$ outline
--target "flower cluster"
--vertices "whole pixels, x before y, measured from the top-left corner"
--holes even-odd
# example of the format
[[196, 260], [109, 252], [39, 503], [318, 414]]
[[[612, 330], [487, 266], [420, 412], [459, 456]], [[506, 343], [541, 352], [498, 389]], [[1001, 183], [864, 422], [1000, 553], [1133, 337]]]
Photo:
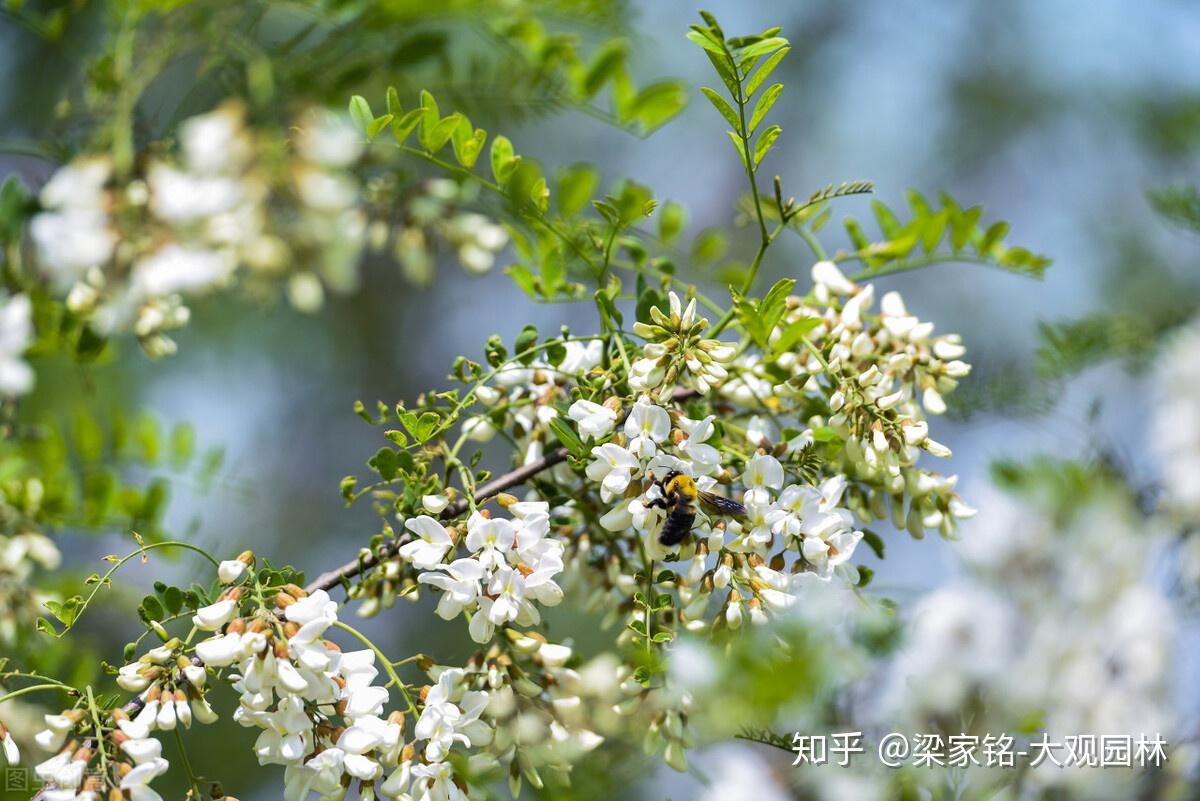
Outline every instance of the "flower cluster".
[[491, 642], [497, 626], [515, 625], [527, 627], [537, 625], [541, 618], [536, 604], [555, 607], [564, 595], [555, 578], [563, 569], [563, 544], [550, 536], [549, 506], [543, 502], [517, 502], [507, 505], [512, 519], [493, 517], [485, 510], [473, 512], [466, 523], [466, 536], [462, 541], [468, 555], [446, 562], [447, 557], [458, 553], [455, 537], [433, 517], [422, 515], [407, 521], [404, 526], [417, 537], [400, 548], [399, 554], [420, 571], [419, 582], [442, 590], [436, 614], [450, 621], [465, 612], [470, 621], [469, 628], [472, 639], [481, 644]]
[[34, 385], [34, 372], [22, 357], [33, 341], [32, 304], [28, 296], [21, 294], [0, 299], [0, 396], [16, 396], [28, 393]]
[[[406, 715], [400, 711], [386, 712], [391, 684], [399, 684], [389, 664], [381, 666], [394, 680], [386, 687], [374, 682], [380, 671], [374, 648], [344, 652], [324, 635], [338, 622], [337, 605], [323, 589], [308, 593], [292, 584], [280, 587], [268, 599], [258, 579], [228, 588], [216, 602], [197, 611], [192, 624], [213, 636], [196, 644], [195, 655], [208, 669], [231, 669], [228, 679], [241, 697], [233, 718], [243, 726], [262, 729], [254, 748], [260, 764], [286, 765], [284, 798], [305, 799], [314, 793], [322, 799], [340, 799], [352, 781], [367, 789], [378, 784], [377, 794], [390, 799], [427, 796], [432, 799], [457, 797], [452, 770], [446, 760], [454, 745], [483, 745], [491, 739], [491, 729], [480, 717], [489, 700], [486, 692], [466, 692], [449, 671], [423, 697], [412, 740], [405, 742]], [[253, 557], [244, 557], [221, 563], [219, 575], [226, 585], [241, 582]], [[399, 685], [412, 713], [418, 710], [405, 685]]]
[[84, 156], [59, 169], [39, 194], [43, 210], [33, 218], [30, 230], [39, 252], [41, 269], [67, 296], [67, 306], [102, 335], [132, 329], [150, 355], [172, 354], [174, 345], [165, 332], [186, 324], [189, 313], [181, 297], [228, 283], [243, 266], [247, 281], [287, 279], [289, 296], [297, 307], [308, 310], [320, 304], [324, 285], [342, 291], [356, 285], [358, 257], [366, 235], [358, 182], [348, 170], [360, 156], [362, 142], [349, 124], [334, 116], [314, 113], [302, 120], [292, 156], [286, 158], [245, 126], [243, 107], [228, 103], [214, 111], [187, 120], [179, 127], [180, 158], [153, 157], [136, 177], [118, 173], [108, 156]]
[[[46, 728], [35, 737], [42, 750], [57, 752], [34, 767], [35, 774], [44, 785], [41, 797], [50, 801], [98, 801], [118, 795], [152, 801], [158, 801], [162, 797], [150, 787], [150, 783], [169, 769], [169, 762], [161, 756], [161, 742], [150, 735], [150, 726], [142, 713], [134, 720], [120, 707], [104, 714], [94, 707], [77, 706], [58, 714], [45, 715]], [[174, 713], [174, 705], [156, 706], [156, 710], [170, 708]], [[173, 728], [176, 722], [173, 716], [169, 727]]]
[[637, 391], [668, 393], [677, 385], [693, 388], [704, 394], [728, 377], [724, 365], [734, 358], [736, 350], [733, 345], [702, 336], [709, 325], [708, 319], [696, 316], [696, 299], [691, 299], [685, 309], [676, 292], [669, 292], [670, 315], [655, 306], [650, 309], [651, 322], [637, 322], [633, 327], [634, 333], [646, 340], [641, 356], [631, 364], [629, 379], [630, 386]]
[[[847, 504], [861, 520], [888, 519], [917, 538], [930, 529], [953, 537], [958, 521], [975, 514], [955, 493], [957, 476], [945, 476], [916, 466], [922, 450], [941, 459], [950, 455], [949, 449], [930, 437], [925, 414], [941, 415], [946, 409], [944, 398], [971, 369], [960, 357], [966, 353], [958, 335], [933, 336], [933, 325], [910, 315], [899, 293], [889, 292], [882, 298], [880, 314], [870, 313], [875, 294], [873, 285], [860, 285], [848, 280], [832, 262], [818, 262], [812, 269], [813, 289], [806, 297], [788, 297], [788, 309], [770, 335], [773, 343], [799, 329], [808, 347], [786, 349], [774, 355], [747, 354], [737, 359], [737, 374], [722, 386], [721, 393], [740, 404], [776, 415], [786, 412], [811, 414], [811, 402], [816, 396], [827, 411], [802, 421], [827, 438], [835, 437], [844, 444], [834, 455], [830, 469], [849, 480]], [[767, 438], [775, 437], [768, 423]]]
[[[14, 643], [21, 626], [33, 620], [42, 612], [44, 601], [51, 600], [51, 596], [32, 587], [30, 580], [35, 570], [56, 570], [61, 562], [61, 555], [56, 545], [46, 535], [30, 530], [23, 530], [10, 535], [0, 534], [0, 643]], [[14, 509], [3, 508], [0, 514], [11, 512], [15, 517], [18, 513]], [[32, 482], [37, 488], [40, 493], [40, 482]]]
[[[912, 612], [912, 626], [896, 664], [889, 711], [912, 725], [970, 717], [979, 732], [1010, 731], [1033, 719], [1048, 733], [1103, 732], [1159, 732], [1168, 737], [1180, 724], [1172, 704], [1170, 663], [1177, 625], [1173, 609], [1154, 579], [1155, 555], [1166, 538], [1140, 514], [1127, 490], [1098, 474], [1090, 496], [1054, 500], [994, 495], [985, 506], [987, 523], [974, 525], [959, 547], [968, 571], [964, 579], [928, 594]], [[1048, 792], [1070, 793], [1089, 798], [1125, 798], [1132, 792], [1138, 778], [1117, 771], [1063, 770], [1048, 760], [1030, 773], [1031, 784]], [[1039, 474], [1038, 483], [1049, 487], [1054, 477]]]
[[1166, 504], [1175, 512], [1192, 520], [1200, 519], [1200, 403], [1197, 399], [1200, 388], [1200, 372], [1195, 355], [1200, 344], [1200, 322], [1192, 322], [1173, 337], [1160, 357], [1156, 377], [1159, 390], [1153, 426], [1153, 442], [1162, 465], [1162, 479]]
[[[505, 228], [479, 213], [460, 210], [464, 206], [473, 202], [478, 191], [475, 184], [464, 184], [448, 179], [434, 179], [417, 184], [402, 197], [400, 210], [392, 209], [398, 189], [393, 183], [394, 177], [389, 175], [372, 181], [367, 186], [368, 197], [376, 204], [382, 207], [370, 229], [371, 244], [380, 248], [386, 244], [389, 236], [393, 237], [393, 252], [407, 279], [414, 284], [426, 286], [432, 282], [435, 270], [435, 246], [443, 242], [453, 250], [464, 270], [475, 275], [487, 273], [494, 265], [497, 254], [510, 242]], [[401, 224], [392, 228], [384, 220], [399, 216]]]
[[[839, 572], [852, 583], [859, 578], [849, 561], [863, 533], [854, 529], [851, 513], [839, 506], [846, 483], [840, 476], [828, 479], [818, 487], [789, 481], [782, 462], [764, 450], [747, 459], [740, 479], [746, 518], [726, 520], [707, 516], [702, 502], [696, 507], [695, 540], [684, 543], [677, 556], [687, 564], [675, 581], [683, 608], [679, 614], [687, 629], [703, 628], [712, 593], [719, 590], [726, 596], [719, 622], [735, 629], [747, 618], [759, 622], [793, 604], [795, 586], [810, 574], [826, 579]], [[659, 560], [673, 551], [657, 541], [666, 516], [660, 479], [674, 470], [694, 477], [701, 492], [717, 490], [717, 478], [730, 479], [715, 443], [717, 436], [713, 415], [697, 420], [667, 410], [643, 395], [630, 409], [620, 433], [592, 450], [593, 459], [587, 466], [586, 477], [597, 484], [601, 500], [614, 506], [599, 519], [603, 529], [616, 533], [634, 529], [648, 555]], [[601, 412], [609, 408], [580, 400], [568, 412], [581, 428], [604, 438], [616, 422]]]

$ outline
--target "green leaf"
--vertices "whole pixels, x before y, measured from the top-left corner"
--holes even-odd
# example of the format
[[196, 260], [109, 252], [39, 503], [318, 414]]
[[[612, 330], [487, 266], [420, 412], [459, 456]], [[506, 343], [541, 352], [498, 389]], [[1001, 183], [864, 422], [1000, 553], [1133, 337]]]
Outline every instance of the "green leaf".
[[558, 415], [550, 419], [548, 425], [560, 443], [576, 458], [582, 458], [587, 455], [585, 445], [578, 435], [566, 421], [562, 415]]
[[550, 192], [546, 181], [544, 177], [539, 177], [534, 183], [530, 191], [529, 199], [540, 212], [544, 213], [549, 209]]
[[347, 502], [351, 501], [357, 484], [357, 478], [352, 475], [347, 475], [340, 481], [340, 492], [342, 496]]
[[777, 51], [766, 60], [750, 77], [747, 81], [745, 87], [745, 97], [750, 98], [766, 80], [784, 57], [790, 52], [790, 47], [784, 47]]
[[360, 95], [354, 95], [349, 102], [349, 112], [352, 120], [356, 128], [362, 133], [367, 134], [374, 119], [374, 115], [367, 100]]
[[755, 107], [749, 123], [749, 133], [753, 134], [762, 120], [771, 109], [779, 97], [783, 90], [783, 84], [777, 82], [767, 89], [759, 100]]
[[392, 449], [388, 447], [382, 447], [368, 460], [367, 465], [377, 472], [384, 481], [391, 481], [396, 477], [398, 465], [397, 453]]
[[708, 50], [706, 54], [717, 73], [726, 87], [731, 97], [737, 97], [740, 93], [740, 85], [731, 63], [725, 55], [718, 55]]
[[386, 95], [386, 103], [387, 111], [395, 117], [399, 117], [403, 114], [403, 110], [397, 90], [394, 86], [389, 86]]
[[710, 102], [735, 131], [740, 130], [740, 120], [737, 113], [723, 97], [714, 90], [706, 86], [701, 86], [700, 90]]
[[376, 118], [369, 123], [366, 133], [368, 139], [373, 140], [378, 134], [382, 130], [391, 123], [394, 118], [392, 114], [389, 113]]
[[728, 248], [728, 237], [722, 229], [715, 227], [704, 228], [693, 241], [691, 256], [697, 263], [706, 263], [716, 261], [724, 256]]
[[776, 124], [768, 127], [759, 138], [754, 151], [754, 165], [756, 168], [762, 160], [771, 149], [781, 132], [780, 126]]
[[663, 205], [659, 218], [659, 236], [662, 241], [669, 246], [675, 243], [682, 231], [686, 223], [686, 210], [681, 204], [669, 201]]
[[490, 152], [491, 169], [497, 184], [503, 186], [508, 183], [521, 158], [515, 156], [511, 142], [504, 135], [497, 135], [493, 141]]
[[724, 57], [725, 53], [721, 43], [715, 41], [702, 29], [694, 27], [686, 35], [687, 39], [711, 53]]
[[742, 62], [773, 52], [781, 48], [789, 45], [788, 39], [781, 37], [772, 37], [763, 39], [740, 50], [737, 55]]
[[863, 540], [870, 548], [879, 559], [883, 559], [885, 554], [885, 545], [883, 539], [874, 531], [867, 529], [863, 529]]
[[471, 170], [483, 148], [487, 138], [487, 133], [482, 129], [473, 129], [468, 119], [464, 116], [452, 135], [452, 145], [457, 160], [464, 167]]
[[538, 333], [537, 328], [531, 324], [527, 324], [518, 335], [514, 344], [514, 351], [518, 359], [522, 364], [527, 365], [531, 364], [536, 356], [536, 352], [532, 349], [537, 345]]
[[175, 586], [168, 586], [162, 594], [162, 599], [166, 610], [168, 614], [173, 616], [179, 613], [183, 606], [183, 591], [179, 588]]
[[594, 194], [600, 178], [598, 171], [591, 164], [579, 163], [563, 168], [557, 172], [555, 200], [558, 211], [565, 216], [573, 216], [583, 209]]
[[425, 113], [423, 109], [418, 108], [410, 111], [402, 117], [398, 119], [393, 119], [391, 129], [398, 144], [403, 144], [421, 121]]
[[796, 345], [822, 322], [820, 318], [812, 317], [805, 317], [790, 324], [782, 330], [779, 337], [771, 346], [771, 354], [775, 356], [792, 351]]
[[590, 99], [610, 80], [623, 68], [625, 61], [628, 44], [624, 39], [612, 39], [601, 46], [584, 73], [582, 79], [577, 88], [583, 100]]
[[164, 610], [160, 601], [154, 596], [147, 596], [143, 598], [138, 610], [139, 616], [144, 622], [158, 621], [161, 622], [165, 616]]
[[751, 170], [750, 162], [746, 151], [745, 144], [738, 134], [732, 131], [726, 132], [734, 146], [744, 167], [747, 171]]

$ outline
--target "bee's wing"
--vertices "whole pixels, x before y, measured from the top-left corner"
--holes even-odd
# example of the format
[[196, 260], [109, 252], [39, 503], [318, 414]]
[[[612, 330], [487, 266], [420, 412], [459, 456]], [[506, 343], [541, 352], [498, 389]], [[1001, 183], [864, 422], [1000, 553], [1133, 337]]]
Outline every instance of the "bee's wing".
[[699, 491], [698, 494], [701, 501], [710, 509], [720, 515], [737, 517], [747, 515], [747, 510], [743, 505], [726, 497], [705, 491]]

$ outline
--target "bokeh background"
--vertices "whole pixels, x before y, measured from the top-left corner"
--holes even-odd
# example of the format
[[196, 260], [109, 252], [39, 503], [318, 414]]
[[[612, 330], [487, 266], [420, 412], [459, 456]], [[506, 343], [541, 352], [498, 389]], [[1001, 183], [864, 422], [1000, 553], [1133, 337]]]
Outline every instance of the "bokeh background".
[[[796, 196], [839, 180], [871, 179], [881, 200], [901, 206], [909, 186], [931, 194], [940, 189], [1012, 222], [1012, 240], [1056, 260], [1042, 282], [974, 266], [947, 265], [882, 280], [880, 289], [900, 289], [914, 313], [964, 337], [975, 371], [937, 437], [951, 446], [963, 496], [984, 510], [996, 499], [987, 476], [993, 460], [1043, 451], [1069, 455], [1104, 449], [1135, 474], [1152, 470], [1144, 447], [1151, 394], [1143, 377], [1110, 363], [1067, 381], [1045, 381], [1037, 373], [1037, 325], [1102, 309], [1172, 310], [1194, 304], [1196, 248], [1150, 211], [1143, 190], [1200, 176], [1200, 10], [1188, 0], [1057, 0], [898, 0], [888, 3], [823, 0], [789, 3], [730, 0], [707, 5], [731, 33], [781, 25], [794, 49], [777, 74], [788, 88], [775, 113], [785, 133], [767, 165]], [[385, 259], [367, 264], [364, 291], [331, 299], [319, 316], [307, 317], [286, 307], [223, 298], [197, 303], [176, 357], [153, 365], [131, 346], [103, 367], [48, 371], [30, 403], [77, 399], [91, 404], [144, 406], [166, 422], [189, 421], [202, 448], [223, 448], [225, 459], [211, 483], [175, 477], [166, 527], [225, 555], [245, 547], [314, 573], [349, 558], [379, 527], [368, 503], [344, 509], [337, 485], [379, 447], [379, 433], [353, 415], [352, 402], [413, 400], [423, 390], [441, 388], [455, 355], [479, 356], [490, 333], [510, 341], [523, 326], [593, 325], [592, 305], [533, 306], [498, 269], [483, 278], [468, 277], [449, 258], [430, 289], [413, 288]], [[548, 169], [585, 159], [600, 166], [607, 182], [627, 175], [688, 206], [690, 231], [730, 222], [745, 181], [716, 115], [693, 87], [714, 81], [708, 61], [682, 36], [698, 9], [674, 0], [612, 8], [583, 19], [564, 6], [562, 25], [630, 36], [639, 77], [679, 76], [693, 85], [691, 106], [671, 124], [643, 140], [580, 113], [511, 108], [486, 85], [460, 94], [464, 109], [491, 131], [501, 130]], [[7, 15], [0, 18], [0, 179], [13, 172], [35, 188], [54, 170], [55, 162], [15, 144], [47, 138], [53, 112], [45, 101], [76, 80], [95, 40], [88, 16], [106, 13], [102, 5], [76, 8], [63, 41], [49, 44]], [[952, 578], [958, 568], [947, 543], [892, 533], [886, 566], [859, 550], [877, 572], [876, 589], [906, 603]], [[390, 653], [433, 652], [449, 661], [467, 652], [455, 628], [417, 610], [364, 625]], [[248, 731], [225, 732], [226, 743], [203, 731], [205, 760], [244, 780], [241, 798], [275, 798], [278, 778], [251, 768]], [[196, 80], [195, 64], [175, 64], [154, 83], [162, 124], [211, 106], [220, 89]], [[449, 4], [436, 17], [411, 8], [413, 28], [445, 32], [451, 46], [486, 46], [465, 6]], [[64, 533], [69, 563], [89, 573], [104, 554], [129, 550], [128, 532]], [[800, 239], [782, 239], [767, 258], [762, 284], [787, 275], [805, 282], [812, 259]], [[82, 630], [109, 659], [117, 659], [131, 622], [102, 610]], [[691, 797], [696, 786], [666, 771], [636, 784], [645, 797]], [[163, 571], [184, 580], [195, 565], [156, 561], [125, 576], [145, 588]], [[383, 65], [362, 75], [351, 91], [380, 97], [394, 67]], [[1179, 646], [1180, 675], [1195, 674], [1197, 626], [1190, 621]], [[752, 255], [753, 231], [734, 231], [731, 254]], [[562, 615], [555, 625], [573, 626], [586, 651], [590, 622]], [[1179, 686], [1180, 703], [1195, 719], [1196, 689]], [[848, 199], [836, 209], [869, 217], [866, 201]], [[436, 68], [416, 53], [408, 76]], [[279, 27], [286, 29], [289, 3], [280, 3]], [[267, 25], [255, 35], [283, 35]]]

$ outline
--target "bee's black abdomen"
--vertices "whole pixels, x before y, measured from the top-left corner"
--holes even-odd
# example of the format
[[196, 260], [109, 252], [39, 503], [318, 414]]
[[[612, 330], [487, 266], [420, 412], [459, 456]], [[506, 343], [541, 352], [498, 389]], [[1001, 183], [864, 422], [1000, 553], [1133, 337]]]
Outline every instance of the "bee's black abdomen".
[[668, 515], [660, 534], [659, 541], [663, 546], [675, 546], [684, 540], [692, 529], [696, 516], [694, 511], [680, 508], [673, 511]]

